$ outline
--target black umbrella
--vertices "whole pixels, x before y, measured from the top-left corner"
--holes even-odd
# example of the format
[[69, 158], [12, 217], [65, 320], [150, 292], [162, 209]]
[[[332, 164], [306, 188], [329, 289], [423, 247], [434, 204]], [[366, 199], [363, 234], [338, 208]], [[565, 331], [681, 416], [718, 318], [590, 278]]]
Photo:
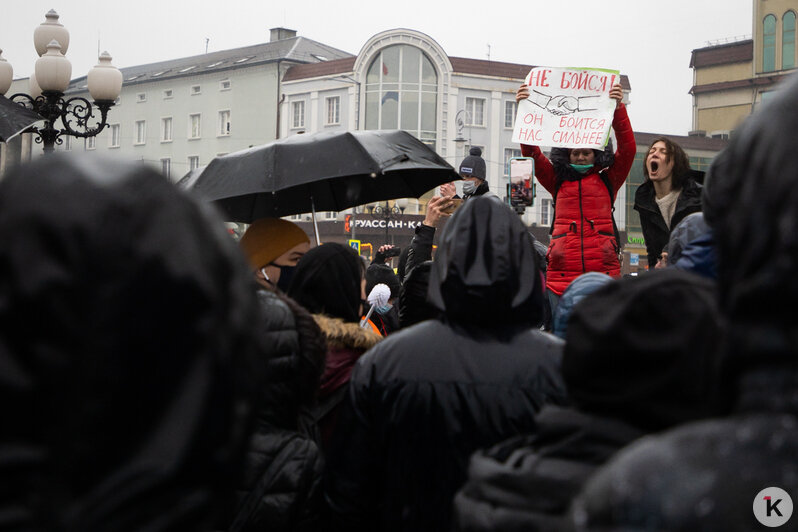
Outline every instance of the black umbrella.
[[8, 99], [4, 96], [0, 95], [0, 141], [6, 142], [16, 135], [22, 132], [30, 126], [45, 119], [37, 113], [23, 106]]
[[325, 132], [297, 135], [215, 158], [204, 169], [191, 171], [178, 182], [178, 186], [195, 191], [218, 206], [227, 221], [250, 223], [256, 219], [266, 217], [279, 217], [314, 211], [340, 211], [362, 204], [399, 198], [418, 197], [439, 185], [459, 178], [454, 168], [428, 146], [407, 132], [400, 130], [370, 130], [347, 132]]

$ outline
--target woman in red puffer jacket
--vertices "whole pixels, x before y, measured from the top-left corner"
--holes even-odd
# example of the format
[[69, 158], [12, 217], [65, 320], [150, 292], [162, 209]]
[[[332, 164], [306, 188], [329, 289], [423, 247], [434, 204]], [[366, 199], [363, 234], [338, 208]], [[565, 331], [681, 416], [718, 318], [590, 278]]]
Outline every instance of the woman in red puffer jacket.
[[[610, 97], [616, 100], [616, 108], [612, 123], [619, 149], [613, 155], [611, 145], [604, 151], [581, 148], [552, 148], [550, 161], [537, 146], [521, 144], [522, 155], [534, 158], [536, 178], [555, 200], [555, 210], [551, 238], [547, 254], [547, 290], [553, 311], [561, 295], [574, 279], [585, 272], [596, 271], [615, 277], [620, 276], [619, 243], [614, 230], [612, 209], [617, 192], [626, 180], [634, 159], [636, 147], [633, 131], [622, 99], [623, 95], [621, 86], [615, 83], [610, 92]], [[529, 96], [527, 85], [520, 85], [515, 98], [519, 102]]]

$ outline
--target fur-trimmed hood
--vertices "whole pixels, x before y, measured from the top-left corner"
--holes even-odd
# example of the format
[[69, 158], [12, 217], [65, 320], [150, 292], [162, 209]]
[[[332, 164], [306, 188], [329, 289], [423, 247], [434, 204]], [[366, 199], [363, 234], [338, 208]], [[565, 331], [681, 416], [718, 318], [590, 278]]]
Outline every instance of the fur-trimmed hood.
[[357, 322], [346, 322], [339, 318], [335, 318], [320, 314], [314, 314], [313, 317], [320, 328], [327, 341], [329, 347], [347, 348], [361, 350], [367, 350], [377, 344], [383, 337], [369, 329], [361, 328]]

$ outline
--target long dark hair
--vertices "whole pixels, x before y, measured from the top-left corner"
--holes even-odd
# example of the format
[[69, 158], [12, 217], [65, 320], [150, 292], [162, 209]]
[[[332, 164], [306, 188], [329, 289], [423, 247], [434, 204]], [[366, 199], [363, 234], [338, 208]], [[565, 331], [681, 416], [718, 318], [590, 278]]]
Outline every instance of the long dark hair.
[[649, 180], [648, 168], [646, 162], [652, 147], [658, 142], [665, 143], [667, 156], [673, 160], [672, 179], [672, 189], [681, 189], [690, 174], [690, 167], [689, 158], [680, 145], [666, 137], [658, 137], [653, 140], [649, 146], [644, 160], [643, 169], [645, 180]]
[[312, 314], [321, 314], [342, 319], [347, 322], [358, 322], [360, 317], [361, 293], [361, 282], [365, 274], [365, 265], [353, 248], [337, 243], [326, 243], [309, 250], [299, 261], [287, 294]]

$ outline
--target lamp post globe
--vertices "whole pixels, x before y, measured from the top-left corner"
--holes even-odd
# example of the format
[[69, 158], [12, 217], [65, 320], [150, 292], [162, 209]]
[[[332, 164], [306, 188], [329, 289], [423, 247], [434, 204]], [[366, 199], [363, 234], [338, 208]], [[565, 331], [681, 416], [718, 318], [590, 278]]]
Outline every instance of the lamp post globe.
[[2, 49], [0, 49], [0, 95], [4, 95], [10, 88], [13, 81], [13, 68], [9, 62], [2, 57]]
[[45, 21], [35, 28], [33, 37], [34, 39], [34, 45], [38, 55], [42, 56], [47, 52], [47, 48], [51, 41], [55, 40], [61, 45], [61, 53], [66, 54], [69, 46], [70, 38], [69, 32], [59, 21], [59, 16], [57, 12], [51, 9], [45, 16]]
[[[97, 136], [107, 125], [107, 114], [122, 90], [122, 73], [111, 64], [111, 56], [106, 51], [99, 55], [98, 63], [87, 75], [88, 90], [93, 102], [81, 96], [64, 99], [71, 80], [72, 67], [65, 55], [68, 48], [70, 37], [68, 30], [58, 21], [59, 15], [51, 9], [45, 16], [46, 20], [34, 30], [34, 45], [40, 57], [36, 62], [34, 71], [29, 80], [29, 94], [19, 93], [12, 95], [9, 99], [38, 113], [44, 120], [44, 126], [31, 126], [25, 131], [35, 134], [34, 141], [41, 144], [45, 153], [54, 152], [54, 145], [63, 143], [63, 136], [86, 138]], [[10, 65], [0, 57], [0, 89], [8, 90], [5, 79], [14, 75]]]

